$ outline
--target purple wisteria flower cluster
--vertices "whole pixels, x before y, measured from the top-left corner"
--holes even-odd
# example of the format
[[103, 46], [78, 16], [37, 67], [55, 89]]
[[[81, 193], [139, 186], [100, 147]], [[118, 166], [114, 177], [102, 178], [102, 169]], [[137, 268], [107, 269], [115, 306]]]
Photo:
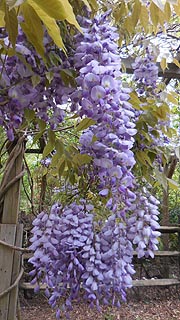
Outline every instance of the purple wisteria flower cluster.
[[[107, 200], [106, 206], [112, 213], [123, 225], [125, 230], [130, 233], [129, 224], [129, 217], [136, 216], [138, 222], [141, 218], [142, 224], [141, 230], [138, 227], [130, 240], [135, 247], [139, 256], [152, 256], [152, 250], [158, 250], [156, 245], [159, 234], [154, 231], [158, 228], [158, 213], [157, 202], [155, 198], [151, 198], [147, 191], [140, 192], [137, 187], [135, 179], [132, 170], [135, 163], [134, 155], [132, 151], [134, 140], [133, 136], [136, 134], [135, 124], [136, 120], [135, 111], [129, 101], [129, 90], [122, 86], [120, 69], [121, 63], [116, 42], [117, 38], [116, 28], [109, 26], [108, 13], [94, 18], [92, 22], [87, 19], [82, 19], [83, 29], [84, 35], [77, 35], [77, 43], [75, 55], [74, 54], [75, 65], [79, 70], [79, 77], [77, 78], [78, 90], [73, 93], [74, 100], [72, 104], [72, 108], [77, 110], [80, 116], [87, 116], [96, 121], [96, 124], [85, 131], [80, 138], [81, 148], [81, 152], [89, 154], [94, 159], [93, 164], [92, 175], [98, 176], [98, 185], [99, 195]], [[142, 211], [143, 207], [144, 215], [138, 217], [138, 213]], [[144, 235], [144, 249], [141, 248], [143, 235]], [[149, 231], [146, 235], [146, 227]], [[119, 242], [119, 251], [121, 251], [120, 246]]]
[[87, 27], [83, 29], [84, 35], [77, 35], [77, 48], [74, 57], [76, 67], [79, 71], [79, 76], [77, 79], [78, 89], [72, 94], [72, 108], [77, 110], [80, 116], [86, 116], [90, 117], [98, 123], [91, 127], [80, 136], [81, 152], [90, 154], [93, 158], [93, 163], [94, 171], [98, 172], [99, 182], [99, 194], [103, 196], [111, 196], [108, 202], [108, 208], [111, 204], [116, 212], [116, 202], [123, 201], [124, 195], [128, 189], [133, 187], [133, 178], [131, 170], [135, 162], [133, 153], [130, 149], [132, 148], [134, 141], [133, 136], [136, 132], [135, 125], [133, 121], [134, 111], [131, 105], [128, 101], [129, 97], [129, 90], [122, 87], [121, 80], [121, 73], [120, 71], [121, 63], [116, 42], [118, 36], [114, 27], [110, 27], [106, 14], [96, 17], [92, 22], [85, 18], [83, 22]]
[[157, 85], [158, 73], [158, 67], [154, 61], [154, 57], [149, 51], [147, 47], [146, 52], [146, 53], [144, 57], [141, 56], [136, 58], [134, 64], [133, 62], [132, 66], [134, 70], [134, 79], [137, 83], [138, 87], [138, 92], [140, 95], [149, 94], [154, 94]]
[[[74, 202], [64, 208], [59, 205], [53, 206], [50, 215], [46, 213], [41, 213], [34, 222], [33, 235], [31, 248], [34, 252], [34, 257], [30, 260], [34, 267], [32, 274], [34, 276], [33, 283], [40, 281], [46, 283], [50, 291], [49, 301], [54, 308], [58, 303], [58, 298], [68, 295], [62, 308], [65, 312], [71, 309], [73, 300], [79, 298], [80, 288], [84, 288], [84, 298], [99, 308], [101, 303], [119, 306], [121, 299], [126, 300], [126, 289], [131, 287], [134, 270], [132, 263], [133, 251], [137, 251], [138, 257], [153, 256], [153, 251], [157, 249], [159, 233], [155, 230], [159, 227], [158, 220], [158, 201], [150, 195], [146, 189], [140, 191], [132, 171], [135, 161], [132, 149], [136, 132], [135, 125], [135, 112], [129, 101], [129, 89], [123, 88], [121, 80], [121, 63], [116, 42], [118, 36], [115, 28], [109, 25], [108, 13], [95, 17], [92, 21], [85, 18], [79, 18], [83, 28], [83, 34], [77, 34], [74, 58], [74, 65], [78, 73], [77, 82], [77, 87], [70, 96], [72, 103], [70, 109], [82, 117], [88, 116], [97, 122], [83, 132], [80, 138], [80, 149], [82, 154], [89, 154], [92, 158], [92, 165], [88, 166], [87, 174], [91, 177], [96, 177], [95, 181], [99, 200], [106, 211], [109, 210], [109, 218], [98, 223], [93, 222], [96, 208], [88, 204], [86, 199]], [[60, 318], [61, 310], [57, 308], [57, 319]]]
[[158, 217], [159, 212], [158, 209], [159, 201], [153, 196], [144, 188], [142, 192], [137, 195], [137, 199], [136, 203], [132, 204], [131, 208], [131, 212], [134, 212], [130, 216], [127, 223], [128, 227], [128, 239], [132, 241], [133, 245], [137, 246], [136, 251], [138, 255], [138, 259], [144, 257], [142, 256], [154, 258], [154, 251], [158, 250], [158, 238], [161, 234], [157, 229], [159, 228]]
[[[147, 134], [140, 134], [140, 143], [137, 145], [138, 149], [145, 151], [148, 149], [153, 151], [157, 155], [155, 159], [157, 163], [161, 157], [160, 163], [162, 164], [163, 155], [164, 151], [160, 153], [159, 152], [164, 145], [169, 143], [170, 141], [168, 137], [165, 133], [171, 125], [170, 119], [169, 108], [162, 99], [158, 89], [157, 78], [158, 80], [158, 67], [155, 61], [155, 57], [150, 53], [150, 49], [146, 48], [146, 52], [145, 56], [141, 56], [136, 58], [132, 66], [134, 70], [135, 90], [140, 98], [146, 99], [150, 96], [154, 101], [157, 107], [157, 111], [153, 112], [153, 108], [150, 107], [143, 110], [143, 107], [147, 105], [148, 107], [148, 102], [142, 100], [142, 110], [135, 110], [136, 122], [144, 118], [146, 122], [146, 132], [148, 132], [148, 141], [146, 140]], [[163, 116], [160, 114], [158, 114], [159, 109], [163, 108]], [[158, 148], [158, 155], [157, 152], [157, 147]], [[151, 119], [154, 117], [154, 120]]]
[[[125, 301], [127, 287], [131, 287], [131, 275], [135, 272], [132, 263], [132, 255], [133, 249], [131, 241], [127, 239], [126, 228], [122, 223], [117, 223], [115, 215], [110, 216], [102, 227], [98, 226], [99, 231], [96, 231], [96, 225], [93, 221], [94, 217], [92, 205], [87, 205], [85, 200], [81, 199], [80, 204], [74, 202], [69, 206], [63, 208], [58, 204], [53, 205], [49, 216], [46, 212], [41, 212], [34, 221], [32, 230], [33, 236], [31, 239], [32, 245], [29, 247], [35, 252], [33, 257], [29, 261], [33, 264], [34, 268], [29, 274], [33, 277], [32, 284], [39, 282], [47, 284], [46, 294], [52, 307], [56, 309], [56, 315], [58, 320], [62, 311], [66, 311], [66, 316], [72, 308], [72, 302], [80, 297], [80, 289], [84, 289], [84, 299], [88, 301], [92, 306], [96, 305], [100, 309], [100, 303], [109, 304], [111, 301], [113, 305], [120, 306], [120, 300], [121, 296]], [[58, 307], [59, 299], [66, 296], [65, 302], [60, 308]], [[40, 285], [37, 285], [35, 290], [38, 291]]]
[[[66, 95], [74, 89], [64, 84], [60, 73], [62, 69], [71, 68], [70, 64], [70, 60], [62, 61], [55, 65], [49, 62], [51, 66], [47, 66], [34, 49], [29, 44], [21, 29], [20, 28], [17, 40], [16, 49], [17, 54], [14, 56], [2, 56], [4, 63], [1, 64], [0, 69], [1, 76], [0, 81], [0, 91], [1, 95], [0, 100], [0, 125], [5, 128], [9, 140], [13, 141], [15, 132], [22, 124], [24, 117], [25, 110], [28, 109], [33, 110], [38, 118], [46, 122], [52, 129], [56, 129], [63, 120], [66, 112], [58, 104], [63, 102], [63, 94]], [[49, 47], [45, 44], [48, 43], [48, 36], [45, 34], [44, 38], [46, 53], [48, 57]], [[5, 40], [8, 46], [8, 38]]]

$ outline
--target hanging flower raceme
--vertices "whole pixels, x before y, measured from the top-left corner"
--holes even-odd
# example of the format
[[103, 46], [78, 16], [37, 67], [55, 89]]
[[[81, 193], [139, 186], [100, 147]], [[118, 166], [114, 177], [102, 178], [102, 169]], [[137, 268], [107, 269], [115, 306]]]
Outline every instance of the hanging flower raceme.
[[[95, 233], [96, 225], [94, 222], [93, 206], [87, 204], [85, 200], [81, 199], [79, 204], [74, 202], [69, 206], [62, 208], [61, 204], [54, 204], [49, 215], [45, 212], [41, 212], [34, 221], [32, 230], [33, 236], [31, 239], [32, 244], [29, 248], [34, 251], [34, 256], [28, 260], [33, 266], [33, 270], [29, 273], [33, 277], [32, 284], [37, 284], [35, 290], [39, 291], [39, 283], [45, 283], [47, 286], [46, 292], [51, 306], [56, 309], [57, 319], [62, 311], [65, 311], [67, 316], [72, 307], [72, 303], [80, 296], [80, 289], [84, 289], [84, 299], [88, 301], [92, 306], [96, 305], [99, 309], [101, 303], [119, 306], [121, 297], [125, 299], [126, 294], [125, 290], [131, 286], [131, 275], [135, 272], [132, 265], [132, 255], [133, 249], [131, 241], [127, 239], [126, 228], [122, 223], [117, 223], [115, 215], [110, 216], [106, 222]], [[66, 296], [64, 304], [59, 309], [59, 299]]]
[[[77, 79], [78, 89], [72, 94], [72, 109], [77, 111], [81, 117], [87, 116], [96, 121], [96, 124], [85, 130], [80, 138], [81, 148], [81, 152], [89, 154], [93, 159], [93, 169], [99, 180], [98, 188], [100, 196], [107, 198], [106, 206], [120, 222], [120, 226], [124, 228], [124, 241], [130, 240], [132, 245], [139, 252], [141, 246], [139, 245], [144, 235], [145, 241], [144, 251], [138, 254], [142, 256], [147, 255], [153, 256], [150, 249], [157, 250], [157, 246], [153, 246], [156, 242], [159, 234], [154, 231], [154, 225], [157, 229], [159, 224], [154, 222], [158, 214], [157, 206], [154, 215], [149, 214], [148, 220], [143, 224], [150, 231], [146, 234], [137, 227], [135, 232], [131, 238], [128, 238], [128, 232], [133, 231], [129, 229], [129, 216], [136, 216], [138, 221], [144, 219], [144, 216], [139, 217], [138, 214], [144, 206], [145, 212], [151, 210], [152, 204], [148, 196], [137, 191], [135, 179], [132, 173], [132, 169], [135, 163], [134, 155], [131, 150], [134, 142], [134, 136], [136, 132], [135, 125], [135, 111], [129, 102], [129, 90], [122, 87], [120, 69], [121, 63], [116, 42], [117, 38], [116, 28], [110, 26], [108, 19], [108, 13], [105, 14], [94, 18], [92, 22], [87, 19], [82, 19], [83, 29], [84, 34], [77, 36], [76, 52], [74, 58], [76, 67], [79, 71], [79, 75]], [[122, 282], [118, 289], [123, 289], [128, 287], [127, 283], [125, 279], [129, 278], [129, 286], [132, 274], [129, 272], [128, 276], [122, 273]], [[122, 252], [121, 261], [127, 262], [127, 255], [121, 248], [121, 243], [118, 243], [119, 252]], [[112, 235], [117, 231], [116, 224], [111, 224], [109, 231]], [[121, 229], [120, 227], [118, 237], [122, 240]], [[131, 255], [128, 261], [132, 260], [132, 250]], [[146, 83], [150, 86], [150, 81]]]
[[[158, 149], [158, 154], [155, 159], [157, 163], [158, 162], [163, 163], [163, 156], [164, 150], [160, 154], [159, 152], [164, 145], [169, 143], [168, 134], [162, 132], [167, 132], [169, 127], [171, 126], [170, 117], [170, 113], [169, 106], [165, 102], [163, 97], [158, 91], [158, 67], [155, 61], [155, 57], [151, 54], [149, 49], [147, 48], [144, 56], [137, 57], [132, 65], [134, 70], [135, 90], [140, 98], [143, 98], [141, 108], [142, 106], [142, 110], [136, 110], [135, 113], [136, 117], [135, 117], [138, 127], [141, 127], [141, 120], [143, 123], [143, 116], [146, 122], [146, 131], [145, 135], [142, 129], [142, 135], [140, 135], [140, 140], [138, 144], [137, 143], [137, 148], [144, 151], [148, 149], [156, 154]], [[153, 113], [153, 107], [149, 106], [149, 111], [147, 106], [154, 101], [148, 102], [149, 97], [154, 100], [156, 107], [154, 114]], [[150, 120], [155, 116], [154, 121]], [[146, 138], [148, 132], [148, 142]], [[147, 122], [146, 119], [146, 114], [147, 116]], [[146, 107], [143, 109], [144, 105]]]
[[74, 56], [75, 66], [79, 71], [79, 75], [77, 79], [78, 88], [71, 97], [72, 101], [72, 110], [76, 109], [80, 116], [87, 116], [95, 120], [98, 123], [84, 132], [80, 138], [81, 148], [81, 152], [90, 154], [94, 159], [93, 163], [94, 169], [98, 171], [99, 181], [99, 193], [103, 196], [112, 195], [114, 205], [117, 200], [124, 201], [124, 194], [128, 188], [133, 188], [133, 177], [131, 173], [131, 169], [135, 163], [134, 156], [131, 150], [134, 141], [133, 136], [136, 132], [134, 122], [133, 124], [134, 111], [128, 101], [129, 97], [127, 88], [123, 88], [120, 80], [121, 74], [120, 69], [121, 63], [116, 42], [118, 36], [116, 32], [116, 28], [109, 26], [108, 13], [94, 18], [92, 24], [87, 18], [81, 22], [86, 26], [83, 29], [84, 34], [77, 36], [76, 52]]
[[[77, 83], [77, 88], [70, 96], [72, 103], [71, 109], [76, 111], [81, 117], [87, 116], [95, 120], [96, 124], [84, 131], [80, 138], [81, 153], [89, 154], [92, 158], [92, 163], [87, 173], [91, 177], [96, 176], [98, 197], [102, 203], [106, 203], [105, 210], [109, 210], [109, 218], [104, 222], [95, 225], [93, 220], [95, 208], [90, 207], [85, 199], [73, 203], [57, 210], [53, 207], [52, 212], [49, 216], [41, 213], [34, 224], [31, 250], [35, 250], [35, 254], [31, 261], [35, 268], [33, 272], [35, 282], [39, 280], [46, 283], [50, 289], [50, 296], [49, 301], [52, 306], [56, 306], [59, 298], [68, 292], [68, 296], [63, 307], [67, 311], [71, 309], [73, 300], [79, 296], [81, 286], [84, 290], [84, 298], [99, 308], [101, 302], [107, 304], [120, 305], [120, 299], [125, 300], [127, 288], [131, 287], [134, 270], [132, 263], [133, 251], [137, 249], [139, 257], [146, 255], [152, 256], [152, 251], [156, 249], [157, 234], [155, 229], [160, 225], [156, 222], [158, 213], [156, 200], [144, 192], [143, 196], [138, 190], [132, 170], [135, 163], [134, 155], [131, 149], [134, 142], [135, 129], [134, 110], [129, 102], [129, 90], [122, 87], [119, 56], [116, 41], [118, 37], [115, 28], [110, 26], [108, 18], [108, 13], [94, 18], [93, 21], [83, 18], [81, 22], [83, 26], [83, 33], [76, 37], [76, 49], [74, 57], [74, 64], [78, 72]], [[47, 258], [45, 263], [39, 259], [39, 249], [41, 254]], [[60, 318], [60, 309], [57, 309], [57, 318]]]
[[141, 56], [136, 58], [134, 64], [133, 62], [132, 66], [134, 70], [134, 79], [137, 83], [138, 89], [138, 93], [141, 95], [154, 94], [157, 85], [158, 73], [158, 65], [157, 67], [155, 60], [154, 62], [154, 57], [149, 51], [147, 47], [146, 52], [146, 53], [144, 57]]

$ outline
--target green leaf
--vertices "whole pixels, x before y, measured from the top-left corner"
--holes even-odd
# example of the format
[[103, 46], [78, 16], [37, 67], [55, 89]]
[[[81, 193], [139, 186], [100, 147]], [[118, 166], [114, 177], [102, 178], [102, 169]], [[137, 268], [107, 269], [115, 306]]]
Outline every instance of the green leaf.
[[47, 175], [48, 171], [47, 167], [42, 167], [40, 171], [42, 176], [43, 176]]
[[63, 142], [59, 139], [57, 139], [55, 143], [55, 148], [58, 155], [61, 156], [64, 152], [64, 146]]
[[149, 13], [147, 8], [145, 7], [147, 6], [142, 5], [141, 7], [140, 20], [141, 24], [143, 27], [146, 33], [148, 31], [148, 27], [149, 23], [148, 25], [149, 17]]
[[123, 26], [127, 33], [128, 31], [130, 34], [134, 32], [134, 27], [132, 21], [132, 17], [130, 16], [128, 16], [125, 21]]
[[5, 26], [5, 22], [4, 19], [5, 13], [2, 7], [2, 10], [0, 7], [0, 27], [4, 27]]
[[179, 69], [180, 67], [180, 62], [176, 59], [174, 57], [173, 62], [176, 66], [178, 66]]
[[46, 122], [41, 119], [37, 119], [37, 120], [39, 127], [40, 131], [42, 131], [46, 129]]
[[43, 135], [45, 131], [45, 129], [39, 132], [34, 136], [33, 143], [34, 145], [38, 140], [39, 142], [39, 140]]
[[54, 77], [54, 73], [51, 71], [47, 72], [46, 73], [46, 77], [49, 83], [49, 85], [52, 81]]
[[52, 156], [51, 162], [50, 165], [50, 167], [54, 168], [52, 167], [57, 167], [58, 162], [60, 158], [60, 155], [56, 153]]
[[157, 111], [153, 111], [152, 114], [158, 119], [166, 120], [167, 116], [167, 111], [165, 107], [165, 105], [163, 105], [159, 107], [155, 110]]
[[93, 9], [97, 11], [98, 9], [98, 2], [95, 0], [88, 0], [91, 5]]
[[152, 2], [151, 1], [150, 8], [150, 12], [151, 20], [155, 28], [155, 32], [156, 30], [156, 28], [158, 24], [159, 20], [159, 8]]
[[55, 132], [49, 129], [48, 131], [48, 135], [49, 141], [54, 147], [55, 145], [55, 141], [56, 137]]
[[168, 178], [167, 179], [169, 187], [175, 190], [178, 190], [180, 186], [177, 182], [172, 179]]
[[25, 109], [24, 112], [25, 117], [28, 122], [32, 122], [30, 121], [34, 120], [35, 116], [35, 112], [34, 111], [29, 109]]
[[168, 92], [167, 97], [169, 101], [170, 102], [175, 105], [178, 105], [178, 101], [174, 96], [173, 92], [170, 93], [169, 94]]
[[35, 10], [41, 19], [43, 20], [41, 14], [45, 15], [50, 17], [48, 18], [54, 18], [52, 19], [63, 21], [61, 20], [66, 20], [71, 24], [75, 25], [78, 30], [81, 31], [81, 29], [79, 25], [76, 20], [72, 7], [69, 2], [68, 0], [50, 0], [52, 1], [46, 0], [27, 0], [27, 1]]
[[146, 152], [142, 151], [137, 151], [135, 154], [139, 162], [146, 166], [150, 165], [151, 167], [152, 165], [151, 160], [147, 154]]
[[5, 26], [8, 32], [9, 39], [12, 44], [13, 48], [15, 48], [16, 40], [18, 33], [18, 22], [17, 18], [16, 11], [17, 10], [13, 9], [9, 11], [7, 7], [6, 6], [4, 21], [5, 19]]
[[136, 110], [141, 110], [141, 105], [142, 103], [138, 97], [136, 93], [137, 92], [131, 92], [130, 95], [131, 99], [130, 102]]
[[138, 22], [141, 12], [141, 4], [139, 0], [136, 0], [133, 8], [132, 17], [132, 23], [134, 27], [135, 28]]
[[58, 167], [58, 171], [59, 177], [61, 177], [65, 169], [65, 167], [66, 163], [64, 159], [63, 158], [59, 166]]
[[60, 72], [60, 74], [64, 84], [67, 86], [71, 85], [71, 86], [75, 87], [76, 86], [76, 82], [75, 79], [76, 75], [74, 71], [75, 70], [65, 69], [61, 69]]
[[40, 83], [41, 79], [42, 78], [38, 75], [34, 74], [31, 78], [31, 80], [33, 87], [35, 87]]
[[164, 1], [158, 0], [152, 0], [157, 7], [162, 11], [164, 11]]
[[157, 168], [154, 168], [154, 170], [156, 178], [160, 185], [162, 185], [163, 188], [167, 191], [168, 186], [167, 179], [167, 178], [164, 173], [160, 172], [159, 171]]
[[92, 125], [93, 125], [97, 122], [90, 118], [85, 118], [77, 125], [76, 129], [77, 131], [81, 131], [86, 129]]
[[35, 11], [28, 3], [24, 3], [21, 7], [21, 10], [25, 21], [21, 23], [21, 26], [28, 39], [32, 44], [38, 53], [43, 57], [44, 55], [45, 49], [44, 51], [43, 38], [44, 34], [43, 27], [41, 20]]
[[69, 173], [69, 180], [72, 185], [74, 185], [76, 180], [75, 179], [75, 175], [73, 171]]
[[176, 147], [175, 148], [175, 154], [176, 156], [179, 160], [180, 162], [180, 146]]
[[54, 149], [54, 144], [50, 142], [48, 142], [45, 147], [43, 151], [43, 158], [46, 158]]
[[113, 9], [113, 15], [115, 19], [115, 22], [118, 23], [119, 23], [120, 20], [127, 14], [127, 10], [126, 6], [124, 2], [120, 3], [119, 3], [115, 9], [114, 11]]
[[161, 62], [160, 60], [160, 65], [163, 71], [164, 72], [167, 67], [167, 62], [166, 58], [162, 58]]
[[148, 154], [148, 156], [151, 160], [151, 162], [152, 164], [157, 156], [157, 154], [156, 153], [152, 151], [153, 152], [149, 151]]
[[167, 22], [169, 22], [171, 18], [171, 7], [169, 3], [167, 2], [165, 3], [164, 12], [165, 18]]
[[[176, 1], [176, 4], [173, 5], [174, 10], [179, 17], [180, 15], [180, 0]], [[169, 0], [169, 2], [170, 2], [170, 1]]]
[[[43, 22], [46, 27], [48, 32], [50, 36], [53, 40], [56, 45], [61, 48], [65, 51], [65, 47], [60, 34], [60, 30], [57, 24], [55, 19], [50, 16], [46, 11], [42, 10], [40, 6], [38, 6], [36, 2], [39, 1], [28, 0], [29, 5], [34, 9], [39, 17]], [[51, 4], [48, 0], [49, 5], [51, 5]], [[40, 3], [42, 2], [41, 0]], [[48, 1], [43, 1], [46, 2]]]
[[79, 166], [83, 166], [82, 165], [90, 163], [92, 159], [92, 157], [86, 154], [77, 154], [73, 157], [72, 161]]

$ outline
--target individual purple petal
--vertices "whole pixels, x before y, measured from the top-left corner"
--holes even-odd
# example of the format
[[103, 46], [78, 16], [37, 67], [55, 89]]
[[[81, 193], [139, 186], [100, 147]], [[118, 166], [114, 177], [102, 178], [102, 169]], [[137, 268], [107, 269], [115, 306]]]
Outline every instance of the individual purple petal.
[[109, 192], [109, 189], [104, 189], [100, 191], [99, 194], [99, 195], [103, 196], [107, 196]]
[[97, 85], [93, 87], [91, 91], [91, 97], [93, 101], [97, 101], [104, 98], [106, 94], [106, 93], [105, 89], [101, 86], [99, 85]]

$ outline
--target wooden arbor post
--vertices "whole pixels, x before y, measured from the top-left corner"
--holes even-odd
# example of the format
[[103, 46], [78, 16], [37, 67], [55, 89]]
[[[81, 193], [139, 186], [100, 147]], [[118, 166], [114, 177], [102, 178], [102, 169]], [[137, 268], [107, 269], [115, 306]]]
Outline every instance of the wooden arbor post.
[[[162, 212], [162, 226], [169, 226], [170, 222], [169, 215], [169, 189], [167, 186], [167, 190], [163, 190]], [[178, 160], [175, 154], [174, 156], [171, 156], [169, 162], [166, 166], [164, 170], [166, 177], [171, 179], [175, 171]], [[166, 257], [164, 258], [163, 273], [163, 277], [165, 278], [169, 278], [169, 264], [168, 257]], [[169, 235], [170, 234], [166, 233], [162, 235], [163, 250], [168, 251], [169, 251]]]
[[10, 144], [8, 148], [9, 156], [2, 181], [0, 187], [0, 204], [1, 208], [0, 215], [0, 320], [16, 320], [16, 312], [18, 293], [18, 282], [24, 270], [20, 270], [20, 262], [21, 256], [20, 251], [15, 250], [15, 247], [20, 247], [22, 243], [23, 226], [18, 224], [18, 219], [20, 196], [20, 185], [23, 174], [24, 137], [22, 137], [17, 139], [16, 143]]

